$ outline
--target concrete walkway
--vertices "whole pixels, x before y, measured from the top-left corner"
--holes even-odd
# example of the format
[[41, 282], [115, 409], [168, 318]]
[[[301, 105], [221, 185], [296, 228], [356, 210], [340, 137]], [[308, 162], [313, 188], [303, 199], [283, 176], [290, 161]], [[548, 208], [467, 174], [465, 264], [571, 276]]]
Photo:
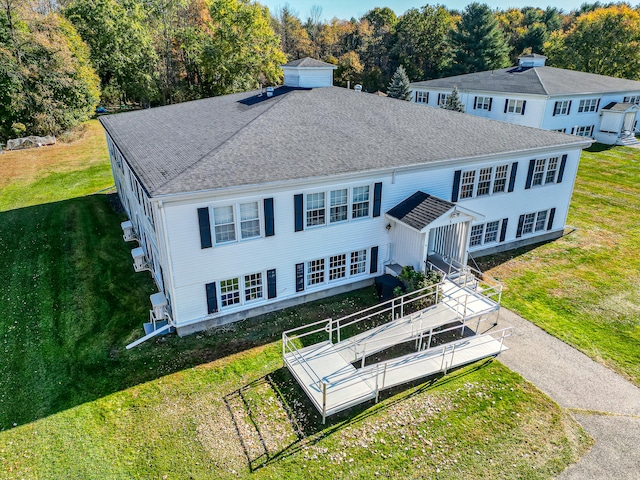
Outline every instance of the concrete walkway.
[[498, 357], [501, 362], [534, 384], [562, 407], [570, 410], [574, 417], [595, 440], [596, 444], [580, 461], [563, 472], [558, 478], [587, 480], [598, 479], [631, 479], [636, 480], [640, 478], [640, 389], [615, 373], [510, 311], [501, 308], [498, 329], [512, 324], [515, 328], [514, 335], [504, 342], [510, 348]]

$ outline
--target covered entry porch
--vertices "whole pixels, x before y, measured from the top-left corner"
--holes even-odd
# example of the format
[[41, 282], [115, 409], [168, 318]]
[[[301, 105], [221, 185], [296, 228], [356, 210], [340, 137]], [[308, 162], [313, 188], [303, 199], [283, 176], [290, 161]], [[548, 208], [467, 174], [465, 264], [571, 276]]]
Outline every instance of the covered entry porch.
[[467, 263], [471, 226], [472, 222], [484, 219], [482, 215], [437, 197], [418, 191], [388, 211], [385, 215], [389, 222], [390, 240], [390, 263], [402, 266], [412, 266], [414, 269], [424, 271], [431, 265], [447, 273], [461, 269]]

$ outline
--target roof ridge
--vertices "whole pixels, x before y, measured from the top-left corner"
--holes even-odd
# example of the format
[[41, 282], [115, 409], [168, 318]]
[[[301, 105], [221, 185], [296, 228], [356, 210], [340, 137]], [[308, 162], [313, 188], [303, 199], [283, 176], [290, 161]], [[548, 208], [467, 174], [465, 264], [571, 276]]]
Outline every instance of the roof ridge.
[[[220, 150], [230, 142], [234, 138], [251, 125], [259, 118], [270, 110], [288, 95], [282, 95], [271, 98], [272, 102], [268, 107], [250, 121], [244, 125], [221, 143], [214, 148], [204, 154], [198, 159], [177, 175], [163, 183], [154, 189], [155, 192], [158, 192], [164, 187], [180, 179], [199, 164], [203, 162], [206, 158]], [[274, 102], [273, 100], [278, 100]]]
[[547, 95], [551, 95], [550, 94], [546, 86], [542, 80], [542, 79], [538, 73], [538, 68], [542, 68], [540, 67], [533, 67], [534, 72], [544, 91]]

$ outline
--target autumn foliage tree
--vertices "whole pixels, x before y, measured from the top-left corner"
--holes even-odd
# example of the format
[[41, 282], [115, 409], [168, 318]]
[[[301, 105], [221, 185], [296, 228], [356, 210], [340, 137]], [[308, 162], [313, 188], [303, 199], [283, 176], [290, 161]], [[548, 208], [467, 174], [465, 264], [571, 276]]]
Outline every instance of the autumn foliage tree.
[[0, 14], [0, 88], [0, 135], [6, 138], [23, 134], [46, 135], [59, 133], [89, 118], [97, 105], [100, 93], [99, 81], [90, 62], [88, 49], [70, 22], [54, 13], [40, 14], [30, 9], [28, 4], [10, 0], [2, 0], [3, 5]]
[[567, 33], [555, 32], [545, 44], [545, 53], [549, 58], [550, 65], [609, 76], [640, 80], [640, 12], [624, 4], [605, 8], [597, 8], [579, 16], [574, 24]]

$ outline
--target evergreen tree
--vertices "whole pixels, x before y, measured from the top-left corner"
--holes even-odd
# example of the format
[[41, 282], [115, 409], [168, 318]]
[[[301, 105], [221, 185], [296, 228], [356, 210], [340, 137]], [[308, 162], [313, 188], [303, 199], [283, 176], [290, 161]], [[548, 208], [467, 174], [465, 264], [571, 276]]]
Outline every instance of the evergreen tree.
[[389, 97], [407, 101], [411, 100], [411, 94], [409, 88], [409, 79], [403, 66], [400, 65], [392, 77], [391, 81], [389, 85], [387, 93]]
[[459, 93], [457, 88], [458, 87], [454, 86], [451, 94], [446, 97], [445, 104], [441, 107], [445, 109], [464, 113], [465, 109], [460, 99]]
[[484, 71], [502, 68], [509, 65], [509, 47], [496, 17], [487, 4], [472, 3], [466, 7], [455, 30], [452, 34], [452, 41], [455, 53], [453, 73], [460, 74]]

